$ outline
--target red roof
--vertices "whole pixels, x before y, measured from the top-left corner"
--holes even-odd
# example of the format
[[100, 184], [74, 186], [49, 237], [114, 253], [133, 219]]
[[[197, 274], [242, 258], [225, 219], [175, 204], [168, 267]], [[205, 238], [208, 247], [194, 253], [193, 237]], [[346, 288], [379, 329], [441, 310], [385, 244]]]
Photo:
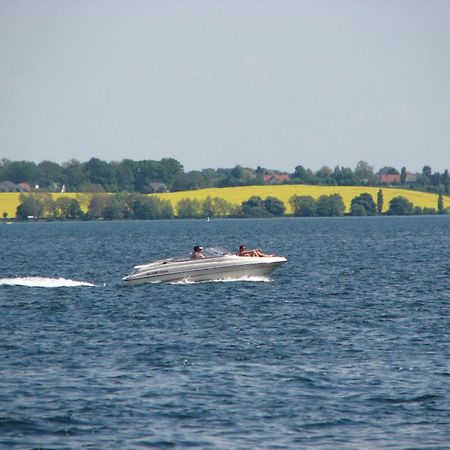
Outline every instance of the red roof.
[[277, 183], [281, 183], [287, 181], [289, 181], [290, 177], [289, 174], [264, 174], [263, 179], [265, 184]]
[[391, 184], [400, 183], [400, 175], [398, 174], [394, 174], [390, 175], [382, 175], [380, 176], [381, 182]]

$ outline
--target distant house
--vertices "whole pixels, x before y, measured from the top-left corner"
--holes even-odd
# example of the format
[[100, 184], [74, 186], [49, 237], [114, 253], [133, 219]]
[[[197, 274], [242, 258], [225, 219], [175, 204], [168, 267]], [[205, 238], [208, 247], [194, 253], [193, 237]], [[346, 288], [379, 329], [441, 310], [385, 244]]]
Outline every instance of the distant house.
[[410, 172], [407, 172], [406, 175], [405, 183], [415, 183], [417, 180], [417, 176], [414, 174]]
[[[381, 183], [391, 185], [401, 184], [401, 175], [399, 174], [393, 174], [389, 175], [380, 175], [380, 179]], [[405, 183], [415, 183], [417, 180], [417, 176], [410, 172], [406, 173]]]
[[148, 184], [148, 193], [160, 193], [169, 192], [169, 190], [166, 184], [165, 183], [157, 182], [153, 182]]
[[18, 186], [21, 192], [31, 192], [33, 189], [31, 185], [29, 183], [25, 182], [20, 182], [22, 183], [18, 183]]
[[4, 181], [0, 182], [0, 192], [18, 192], [20, 191], [20, 187], [16, 184], [10, 181]]
[[263, 176], [263, 181], [265, 185], [281, 184], [289, 181], [290, 177], [290, 175], [286, 173], [276, 174], [271, 172], [269, 173], [265, 173]]
[[388, 175], [381, 175], [380, 178], [381, 183], [393, 185], [391, 184], [400, 184], [401, 178], [400, 174], [392, 174]]

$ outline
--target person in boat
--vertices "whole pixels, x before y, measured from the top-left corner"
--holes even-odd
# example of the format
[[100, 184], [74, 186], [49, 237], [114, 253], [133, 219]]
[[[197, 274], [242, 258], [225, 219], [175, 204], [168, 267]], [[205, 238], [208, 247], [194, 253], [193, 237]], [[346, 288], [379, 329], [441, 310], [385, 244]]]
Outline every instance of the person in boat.
[[193, 250], [192, 254], [191, 255], [191, 259], [204, 259], [205, 257], [202, 253], [203, 247], [196, 245]]
[[274, 255], [272, 255], [263, 253], [260, 249], [247, 250], [245, 245], [240, 245], [239, 250], [240, 251], [236, 254], [239, 256], [248, 257], [269, 257]]

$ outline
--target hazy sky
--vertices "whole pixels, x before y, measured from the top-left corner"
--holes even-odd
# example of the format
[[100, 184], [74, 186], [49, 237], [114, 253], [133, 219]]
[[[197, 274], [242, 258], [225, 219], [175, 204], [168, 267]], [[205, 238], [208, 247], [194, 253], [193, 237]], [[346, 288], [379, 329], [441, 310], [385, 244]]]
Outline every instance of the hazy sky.
[[195, 0], [0, 0], [0, 157], [16, 160], [52, 160], [60, 163], [75, 158], [84, 162], [94, 156], [105, 160], [177, 158], [187, 170], [238, 165], [293, 171], [298, 164], [317, 171], [322, 165], [354, 167], [361, 159], [378, 168], [386, 165], [418, 171], [427, 163], [434, 170], [450, 169], [450, 0], [299, 0], [295, 1]]

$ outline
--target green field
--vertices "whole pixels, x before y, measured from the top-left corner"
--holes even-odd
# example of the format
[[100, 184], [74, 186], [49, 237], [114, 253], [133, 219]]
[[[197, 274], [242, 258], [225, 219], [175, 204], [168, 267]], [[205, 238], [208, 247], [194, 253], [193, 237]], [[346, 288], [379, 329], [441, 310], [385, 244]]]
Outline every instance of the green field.
[[[320, 195], [340, 194], [344, 201], [348, 213], [352, 199], [364, 192], [370, 193], [375, 201], [379, 187], [347, 186], [322, 186], [300, 185], [279, 185], [277, 186], [250, 186], [226, 188], [215, 188], [159, 194], [156, 196], [170, 201], [175, 210], [178, 201], [184, 198], [203, 200], [209, 197], [220, 197], [235, 205], [239, 205], [244, 201], [255, 195], [262, 197], [273, 196], [284, 202], [288, 213], [292, 212], [288, 199], [293, 195], [309, 195], [317, 199]], [[407, 198], [416, 206], [438, 209], [437, 204], [438, 195], [411, 190], [388, 188], [383, 188], [384, 204], [384, 212], [388, 209], [390, 200], [394, 197], [401, 195]], [[0, 193], [0, 218], [5, 211], [10, 219], [15, 217], [16, 209], [19, 204], [19, 193]], [[68, 197], [77, 198], [77, 193], [52, 194], [53, 199], [61, 197]], [[450, 207], [450, 196], [444, 196], [444, 207]]]

